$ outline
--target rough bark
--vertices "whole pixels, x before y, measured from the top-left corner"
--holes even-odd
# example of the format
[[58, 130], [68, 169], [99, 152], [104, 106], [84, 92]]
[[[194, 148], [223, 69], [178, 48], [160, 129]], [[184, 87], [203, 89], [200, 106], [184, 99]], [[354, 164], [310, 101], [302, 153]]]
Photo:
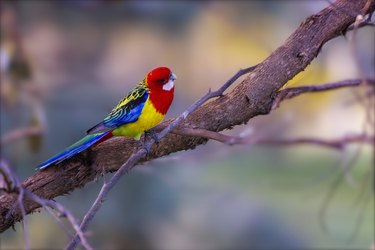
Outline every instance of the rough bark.
[[[280, 88], [297, 74], [305, 69], [319, 53], [322, 46], [328, 41], [344, 33], [347, 27], [355, 21], [357, 15], [363, 15], [374, 12], [375, 0], [338, 0], [318, 13], [307, 18], [293, 34], [249, 75], [229, 93], [200, 107], [187, 118], [181, 125], [185, 127], [200, 128], [215, 131], [219, 131], [248, 122], [253, 116], [268, 114], [271, 110], [273, 99]], [[116, 171], [139, 146], [138, 142], [125, 138], [114, 138], [80, 154], [58, 165], [36, 173], [28, 178], [23, 183], [24, 187], [42, 197], [49, 199], [66, 194], [80, 187], [93, 180], [104, 171], [107, 172]], [[174, 152], [192, 149], [199, 145], [203, 144], [208, 140], [197, 137], [169, 134], [152, 148], [145, 161], [164, 156]], [[15, 209], [6, 220], [5, 217], [17, 201], [17, 194], [13, 193], [0, 195], [0, 232], [4, 231], [22, 218], [19, 209]], [[24, 203], [27, 214], [32, 212], [40, 206], [33, 201], [25, 200]]]

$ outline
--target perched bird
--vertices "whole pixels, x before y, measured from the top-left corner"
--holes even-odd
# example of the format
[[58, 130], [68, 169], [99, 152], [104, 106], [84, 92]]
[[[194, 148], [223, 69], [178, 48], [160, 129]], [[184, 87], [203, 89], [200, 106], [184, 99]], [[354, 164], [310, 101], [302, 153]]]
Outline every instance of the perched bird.
[[127, 136], [139, 140], [143, 132], [152, 128], [162, 121], [172, 102], [174, 94], [174, 83], [176, 76], [168, 67], [160, 67], [149, 72], [142, 82], [125, 97], [118, 104], [108, 115], [104, 120], [87, 131], [87, 135], [77, 142], [69, 147], [63, 152], [53, 157], [37, 167], [37, 170], [44, 169], [53, 164], [59, 163], [79, 153], [93, 145], [98, 144], [114, 136]]

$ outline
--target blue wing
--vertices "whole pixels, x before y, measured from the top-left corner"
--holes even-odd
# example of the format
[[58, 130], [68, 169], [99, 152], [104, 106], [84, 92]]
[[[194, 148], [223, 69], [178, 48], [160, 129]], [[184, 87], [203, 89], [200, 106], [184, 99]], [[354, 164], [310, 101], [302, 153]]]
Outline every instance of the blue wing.
[[88, 134], [90, 134], [109, 131], [120, 126], [125, 124], [130, 123], [137, 121], [142, 112], [144, 105], [147, 100], [149, 94], [148, 93], [147, 89], [143, 88], [136, 88], [115, 107], [110, 113], [103, 121], [87, 131]]

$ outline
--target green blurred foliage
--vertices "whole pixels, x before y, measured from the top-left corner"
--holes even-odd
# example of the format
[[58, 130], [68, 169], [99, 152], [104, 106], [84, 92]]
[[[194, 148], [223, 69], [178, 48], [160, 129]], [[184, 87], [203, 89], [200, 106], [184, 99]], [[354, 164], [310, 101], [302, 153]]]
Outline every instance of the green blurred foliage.
[[[78, 1], [1, 1], [2, 11], [11, 9], [15, 14], [24, 55], [32, 70], [30, 88], [18, 88], [15, 104], [10, 109], [1, 104], [1, 135], [15, 128], [38, 124], [48, 128], [41, 146], [41, 136], [15, 142], [2, 148], [2, 152], [22, 179], [30, 175], [38, 164], [82, 137], [87, 129], [104, 117], [118, 101], [154, 67], [165, 65], [171, 67], [178, 77], [176, 84], [176, 97], [167, 118], [177, 115], [208, 90], [217, 88], [239, 69], [258, 63], [284, 42], [306, 17], [329, 5], [324, 1], [152, 1]], [[190, 152], [182, 152], [135, 168], [111, 193], [90, 227], [89, 241], [98, 249], [206, 249], [229, 248], [238, 249], [369, 248], [373, 240], [374, 230], [374, 198], [371, 188], [372, 154], [368, 147], [351, 147], [342, 153], [313, 146], [288, 147], [240, 146], [230, 147], [214, 142]], [[248, 132], [274, 137], [316, 136], [320, 138], [334, 138], [350, 133], [361, 132], [366, 118], [364, 108], [355, 102], [353, 90], [346, 89], [327, 93], [306, 95], [284, 103], [270, 115], [252, 119], [248, 124], [227, 132], [235, 135]], [[326, 44], [317, 59], [303, 72], [289, 82], [286, 87], [308, 84], [315, 84], [362, 76], [374, 77], [373, 67], [374, 41], [370, 28], [363, 28], [358, 33], [356, 48], [357, 60], [353, 58], [348, 38], [340, 37]], [[63, 248], [67, 242], [66, 234], [45, 211], [28, 216], [32, 248]], [[94, 200], [101, 186], [100, 180], [57, 199], [81, 219]], [[23, 248], [23, 234], [21, 224], [16, 224], [16, 231], [9, 230], [1, 235], [0, 249]], [[360, 151], [359, 158], [342, 178], [344, 165]], [[341, 181], [328, 204], [323, 202], [340, 176]], [[8, 97], [2, 74], [2, 101]], [[20, 72], [28, 72], [29, 67], [22, 67]], [[32, 149], [42, 148], [35, 153]]]

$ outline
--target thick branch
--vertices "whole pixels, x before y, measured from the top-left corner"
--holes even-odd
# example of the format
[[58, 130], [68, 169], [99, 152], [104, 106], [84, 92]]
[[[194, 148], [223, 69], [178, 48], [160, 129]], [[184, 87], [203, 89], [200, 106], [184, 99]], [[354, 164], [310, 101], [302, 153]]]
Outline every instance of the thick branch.
[[[318, 54], [322, 46], [329, 40], [343, 33], [349, 25], [354, 22], [357, 14], [364, 14], [374, 11], [374, 0], [367, 1], [363, 0], [352, 1], [338, 0], [337, 2], [305, 20], [295, 32], [288, 38], [286, 42], [275, 51], [265, 60], [241, 83], [229, 93], [199, 108], [194, 112], [182, 123], [180, 127], [200, 128], [213, 131], [220, 131], [246, 122], [251, 118], [257, 115], [266, 114], [270, 112], [275, 94], [286, 82], [305, 69]], [[114, 138], [80, 154], [73, 158], [47, 170], [36, 173], [24, 181], [23, 185], [30, 191], [43, 198], [50, 199], [68, 193], [77, 188], [83, 186], [92, 180], [105, 169], [106, 172], [115, 171], [136, 151], [139, 146], [138, 142], [125, 138]], [[158, 143], [158, 145], [154, 145], [145, 160], [150, 160], [178, 151], [192, 149], [201, 144], [205, 143], [206, 139], [195, 137], [169, 134]], [[15, 210], [7, 221], [4, 217], [16, 202], [17, 196], [13, 194], [5, 194], [0, 197], [0, 231], [1, 233], [23, 217], [19, 210]], [[34, 202], [25, 200], [26, 213], [30, 213], [41, 205]], [[166, 124], [172, 122], [167, 120]]]

